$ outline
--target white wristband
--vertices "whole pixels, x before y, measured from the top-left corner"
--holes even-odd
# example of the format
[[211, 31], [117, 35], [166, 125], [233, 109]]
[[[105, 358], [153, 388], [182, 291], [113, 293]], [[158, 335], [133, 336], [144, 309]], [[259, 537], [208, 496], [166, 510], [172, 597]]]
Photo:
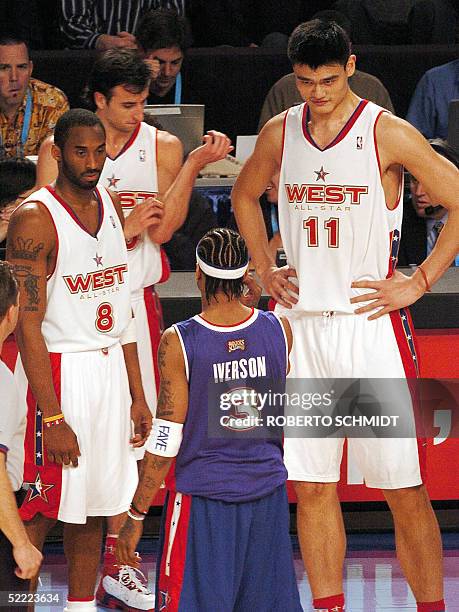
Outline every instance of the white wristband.
[[151, 432], [145, 446], [145, 448], [149, 453], [166, 457], [175, 457], [178, 453], [183, 437], [183, 424], [161, 419], [154, 418]]
[[136, 329], [136, 324], [135, 319], [136, 318], [132, 317], [129, 323], [122, 333], [120, 339], [121, 346], [130, 343], [135, 343], [137, 340]]

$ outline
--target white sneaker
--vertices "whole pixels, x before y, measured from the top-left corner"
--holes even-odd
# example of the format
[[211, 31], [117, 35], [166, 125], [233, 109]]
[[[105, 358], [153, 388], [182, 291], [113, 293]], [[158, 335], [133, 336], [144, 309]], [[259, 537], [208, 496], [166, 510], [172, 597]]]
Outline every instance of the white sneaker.
[[96, 595], [97, 604], [113, 609], [120, 609], [128, 612], [147, 611], [154, 612], [155, 599], [154, 593], [149, 590], [147, 584], [147, 580], [144, 574], [139, 570], [127, 565], [104, 567], [104, 574], [101, 579]]

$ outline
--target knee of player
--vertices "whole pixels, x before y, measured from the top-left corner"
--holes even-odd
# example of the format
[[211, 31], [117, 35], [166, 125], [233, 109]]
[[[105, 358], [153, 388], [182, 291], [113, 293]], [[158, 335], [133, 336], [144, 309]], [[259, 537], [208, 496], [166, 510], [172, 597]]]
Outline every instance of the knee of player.
[[399, 489], [387, 490], [383, 490], [383, 493], [392, 511], [406, 512], [411, 514], [426, 507], [430, 507], [430, 501], [426, 489], [422, 484], [418, 486], [410, 487]]
[[328, 502], [336, 497], [337, 493], [337, 483], [305, 482], [295, 482], [294, 487], [297, 498], [300, 505], [304, 504], [310, 505], [321, 505]]

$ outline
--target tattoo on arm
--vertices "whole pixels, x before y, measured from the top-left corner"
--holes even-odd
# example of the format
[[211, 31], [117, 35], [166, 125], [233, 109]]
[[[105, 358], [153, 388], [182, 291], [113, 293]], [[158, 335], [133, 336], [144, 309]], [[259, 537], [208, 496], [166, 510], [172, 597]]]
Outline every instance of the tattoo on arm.
[[161, 371], [165, 368], [166, 362], [166, 350], [169, 344], [169, 341], [167, 335], [164, 335], [161, 340], [158, 351], [158, 362], [159, 368]]
[[12, 245], [11, 250], [11, 257], [14, 259], [23, 259], [31, 261], [37, 261], [39, 253], [44, 247], [44, 243], [42, 242], [35, 244], [32, 238], [25, 238], [21, 236], [18, 236]]
[[162, 379], [160, 386], [160, 391], [158, 399], [157, 411], [156, 418], [162, 418], [166, 416], [170, 416], [174, 414], [174, 408], [171, 385], [170, 381], [166, 379]]
[[32, 273], [31, 266], [15, 265], [14, 268], [20, 289], [23, 289], [27, 298], [27, 303], [24, 307], [24, 310], [34, 312], [38, 311], [38, 307], [40, 303], [38, 284], [39, 276]]

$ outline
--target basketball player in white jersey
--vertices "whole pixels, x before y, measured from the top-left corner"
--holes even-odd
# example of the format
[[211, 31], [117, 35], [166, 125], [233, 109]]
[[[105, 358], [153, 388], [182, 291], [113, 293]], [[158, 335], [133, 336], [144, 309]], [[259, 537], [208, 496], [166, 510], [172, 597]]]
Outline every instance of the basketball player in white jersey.
[[[47, 533], [56, 520], [64, 521], [64, 548], [68, 563], [69, 583], [67, 610], [95, 610], [94, 590], [99, 560], [103, 517], [116, 515], [127, 510], [129, 500], [138, 480], [135, 457], [131, 444], [142, 444], [151, 426], [151, 415], [144, 397], [137, 354], [130, 298], [128, 261], [123, 230], [124, 219], [119, 201], [102, 186], [97, 186], [105, 158], [105, 130], [97, 116], [89, 111], [75, 108], [61, 117], [56, 126], [53, 154], [60, 168], [56, 183], [33, 193], [15, 212], [10, 220], [7, 253], [20, 281], [21, 311], [17, 337], [21, 357], [16, 369], [20, 381], [28, 380], [29, 388], [26, 392], [29, 413], [26, 436], [24, 479], [29, 485], [29, 491], [21, 508], [30, 538], [38, 548], [42, 547]], [[156, 203], [157, 223], [162, 215], [162, 205]], [[131, 417], [137, 434], [131, 440]]]
[[[168, 263], [160, 248], [185, 221], [191, 192], [198, 173], [206, 164], [223, 158], [231, 149], [229, 138], [219, 132], [211, 131], [204, 138], [204, 145], [191, 152], [184, 164], [182, 145], [175, 136], [142, 122], [144, 106], [149, 94], [150, 68], [133, 50], [110, 50], [100, 56], [95, 62], [88, 82], [87, 101], [95, 110], [106, 130], [107, 156], [101, 176], [101, 183], [118, 193], [126, 220], [125, 233], [127, 243], [131, 280], [132, 306], [136, 321], [139, 358], [145, 395], [152, 414], [156, 411], [157, 350], [161, 333], [161, 310], [153, 284], [167, 280], [169, 273]], [[114, 565], [115, 559], [112, 553], [123, 517], [109, 518], [104, 568], [111, 577], [103, 579], [98, 594], [98, 601], [114, 606], [121, 597], [126, 604], [131, 595], [125, 578]], [[51, 153], [52, 140], [48, 140], [41, 149], [38, 164], [38, 184], [43, 185], [55, 179], [56, 165]], [[151, 198], [157, 196], [164, 204], [164, 213], [160, 223], [156, 224], [155, 207]], [[138, 459], [143, 458], [143, 447], [136, 450]], [[106, 594], [107, 590], [113, 592], [114, 598]], [[145, 597], [153, 601], [150, 593]]]
[[[307, 378], [401, 378], [417, 376], [417, 360], [407, 307], [421, 297], [449, 266], [459, 247], [459, 173], [453, 165], [435, 153], [427, 142], [413, 127], [371, 103], [360, 99], [349, 89], [348, 78], [354, 74], [356, 57], [351, 53], [348, 37], [338, 25], [315, 20], [299, 26], [290, 37], [289, 50], [297, 85], [305, 102], [271, 119], [262, 130], [254, 152], [240, 174], [232, 194], [237, 221], [266, 290], [277, 300], [279, 312], [288, 316], [293, 330], [292, 376]], [[350, 445], [368, 486], [382, 489], [394, 516], [398, 557], [418, 604], [418, 611], [444, 611], [441, 542], [438, 526], [422, 481], [416, 439], [350, 439]], [[298, 497], [298, 533], [316, 610], [344, 610], [342, 569], [345, 552], [345, 535], [336, 487], [339, 476], [343, 439], [285, 439], [285, 461]], [[411, 278], [394, 271], [402, 216], [401, 202], [403, 165], [424, 184], [433, 200], [444, 202], [450, 216], [434, 250]], [[269, 249], [257, 200], [271, 177], [280, 169], [279, 224], [289, 266], [277, 269]]]

